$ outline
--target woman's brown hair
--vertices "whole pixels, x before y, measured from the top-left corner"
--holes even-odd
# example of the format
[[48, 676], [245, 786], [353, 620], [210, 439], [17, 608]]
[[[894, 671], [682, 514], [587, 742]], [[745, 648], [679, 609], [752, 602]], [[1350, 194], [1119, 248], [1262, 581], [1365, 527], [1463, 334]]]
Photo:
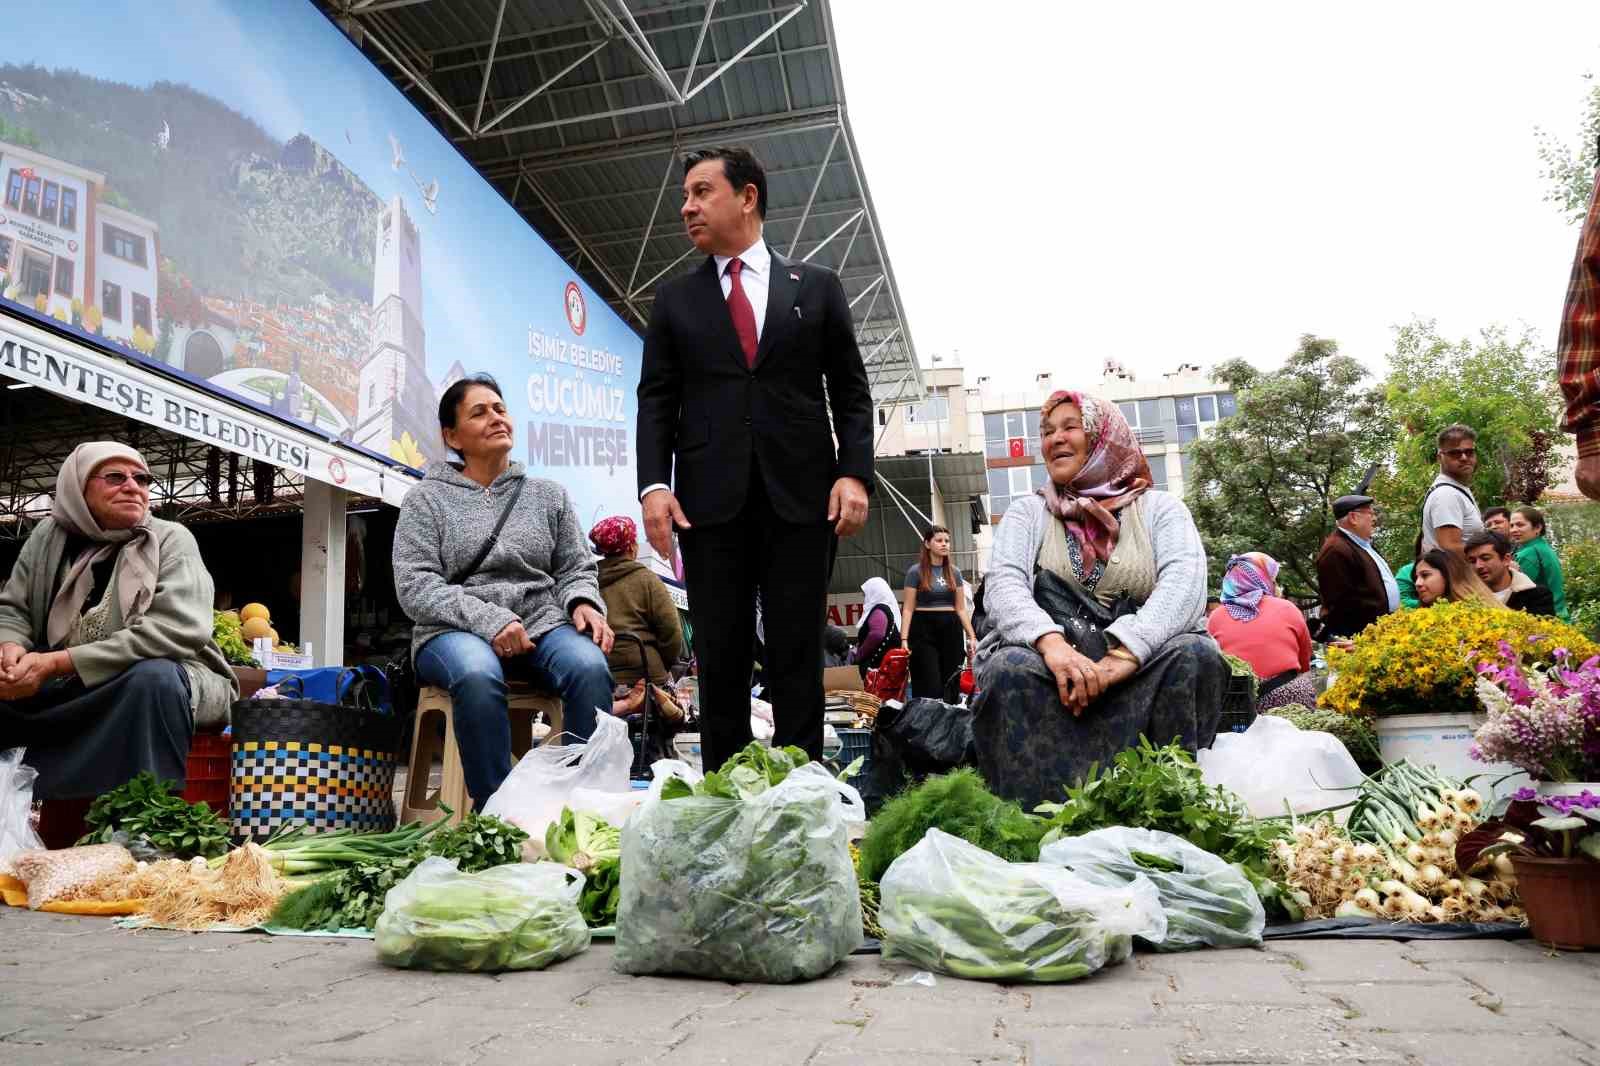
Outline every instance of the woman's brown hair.
[[[924, 538], [920, 556], [919, 583], [919, 591], [925, 592], [931, 590], [931, 574], [933, 567], [930, 543], [935, 536], [941, 533], [950, 535], [949, 529], [935, 524], [929, 529]], [[950, 553], [946, 553], [943, 565], [943, 571], [946, 584], [953, 592], [956, 587], [956, 581]]]
[[1474, 602], [1488, 607], [1505, 607], [1462, 556], [1439, 549], [1431, 549], [1418, 558], [1418, 563], [1424, 563], [1444, 576], [1446, 588], [1441, 598], [1453, 602]]

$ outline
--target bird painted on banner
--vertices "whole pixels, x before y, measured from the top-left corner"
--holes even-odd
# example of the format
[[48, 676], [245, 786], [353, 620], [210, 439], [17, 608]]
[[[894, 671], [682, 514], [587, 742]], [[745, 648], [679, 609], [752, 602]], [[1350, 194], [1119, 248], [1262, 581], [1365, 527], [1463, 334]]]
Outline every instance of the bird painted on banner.
[[158, 149], [162, 151], [168, 150], [171, 138], [171, 129], [169, 123], [163, 119], [162, 130], [156, 135], [155, 142]]

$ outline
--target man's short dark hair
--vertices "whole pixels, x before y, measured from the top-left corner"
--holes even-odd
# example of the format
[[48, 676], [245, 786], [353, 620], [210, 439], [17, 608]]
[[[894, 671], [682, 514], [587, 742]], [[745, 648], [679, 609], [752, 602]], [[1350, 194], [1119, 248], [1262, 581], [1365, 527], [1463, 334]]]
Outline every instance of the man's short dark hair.
[[1496, 531], [1485, 529], [1471, 535], [1464, 543], [1463, 548], [1464, 554], [1486, 545], [1492, 546], [1499, 557], [1509, 557], [1513, 551], [1510, 541], [1502, 534]]
[[725, 176], [736, 193], [741, 193], [745, 186], [754, 185], [757, 190], [757, 214], [764, 222], [767, 212], [768, 195], [766, 175], [762, 164], [748, 149], [736, 146], [715, 146], [691, 151], [684, 156], [684, 176], [698, 164], [711, 160], [722, 160]]
[[1508, 508], [1501, 506], [1493, 506], [1483, 510], [1481, 514], [1482, 520], [1486, 523], [1491, 519], [1495, 517], [1504, 517], [1509, 521], [1511, 512]]
[[1517, 508], [1515, 513], [1519, 514], [1542, 534], [1546, 528], [1546, 521], [1545, 516], [1541, 509], [1531, 505], [1526, 505]]
[[1436, 447], [1438, 451], [1443, 451], [1451, 442], [1460, 441], [1476, 442], [1477, 434], [1473, 428], [1459, 423], [1448, 426], [1438, 432], [1436, 439]]

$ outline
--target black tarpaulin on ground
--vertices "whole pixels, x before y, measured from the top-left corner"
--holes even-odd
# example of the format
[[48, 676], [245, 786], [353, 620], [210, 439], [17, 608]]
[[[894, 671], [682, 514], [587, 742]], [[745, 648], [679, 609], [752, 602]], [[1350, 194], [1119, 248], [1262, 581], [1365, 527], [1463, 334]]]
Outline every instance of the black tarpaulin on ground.
[[1521, 939], [1532, 937], [1527, 926], [1516, 923], [1410, 923], [1358, 918], [1334, 918], [1266, 926], [1263, 936], [1267, 940], [1298, 939], [1362, 939], [1408, 941], [1412, 940]]

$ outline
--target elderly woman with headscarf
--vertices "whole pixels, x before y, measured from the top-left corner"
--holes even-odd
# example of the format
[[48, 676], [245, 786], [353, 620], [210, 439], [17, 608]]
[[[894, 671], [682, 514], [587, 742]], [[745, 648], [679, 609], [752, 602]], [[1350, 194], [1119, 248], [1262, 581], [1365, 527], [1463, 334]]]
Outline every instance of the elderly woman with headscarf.
[[986, 632], [981, 640], [976, 665], [975, 736], [979, 768], [993, 790], [1026, 806], [1061, 798], [1063, 786], [1080, 783], [1092, 765], [1106, 766], [1116, 754], [1137, 744], [1141, 735], [1160, 745], [1178, 739], [1188, 750], [1208, 746], [1215, 737], [1228, 670], [1217, 645], [1200, 630], [1206, 596], [1206, 559], [1198, 531], [1180, 498], [1151, 488], [1151, 472], [1135, 436], [1116, 404], [1083, 393], [1057, 390], [1041, 410], [1041, 447], [1047, 481], [1036, 494], [1014, 500], [997, 528], [982, 599]]
[[866, 580], [861, 586], [864, 597], [863, 614], [857, 630], [855, 646], [851, 651], [850, 663], [859, 666], [863, 673], [880, 665], [889, 651], [901, 647], [902, 622], [900, 605], [886, 579], [876, 576]]
[[615, 683], [636, 688], [647, 677], [651, 683], [666, 686], [670, 681], [668, 669], [684, 655], [685, 644], [678, 612], [663, 581], [649, 567], [638, 561], [637, 523], [627, 516], [612, 516], [595, 524], [588, 537], [599, 556], [599, 585], [611, 626], [616, 633], [634, 635], [643, 643], [645, 664], [640, 663], [639, 645], [630, 640], [617, 641], [607, 658]]
[[40, 799], [91, 798], [122, 784], [143, 770], [182, 783], [194, 726], [224, 722], [238, 686], [213, 636], [213, 584], [192, 534], [182, 526], [149, 515], [151, 475], [139, 452], [113, 441], [80, 444], [65, 460], [58, 476], [51, 514], [33, 530], [0, 594], [0, 749], [26, 746], [25, 761], [40, 772], [34, 790]]
[[1308, 626], [1299, 608], [1280, 595], [1276, 580], [1281, 565], [1266, 553], [1254, 552], [1230, 557], [1223, 579], [1221, 605], [1208, 616], [1207, 630], [1225, 652], [1249, 663], [1258, 680], [1257, 711], [1290, 705], [1314, 706], [1319, 690], [1314, 673], [1310, 673], [1312, 646]]

